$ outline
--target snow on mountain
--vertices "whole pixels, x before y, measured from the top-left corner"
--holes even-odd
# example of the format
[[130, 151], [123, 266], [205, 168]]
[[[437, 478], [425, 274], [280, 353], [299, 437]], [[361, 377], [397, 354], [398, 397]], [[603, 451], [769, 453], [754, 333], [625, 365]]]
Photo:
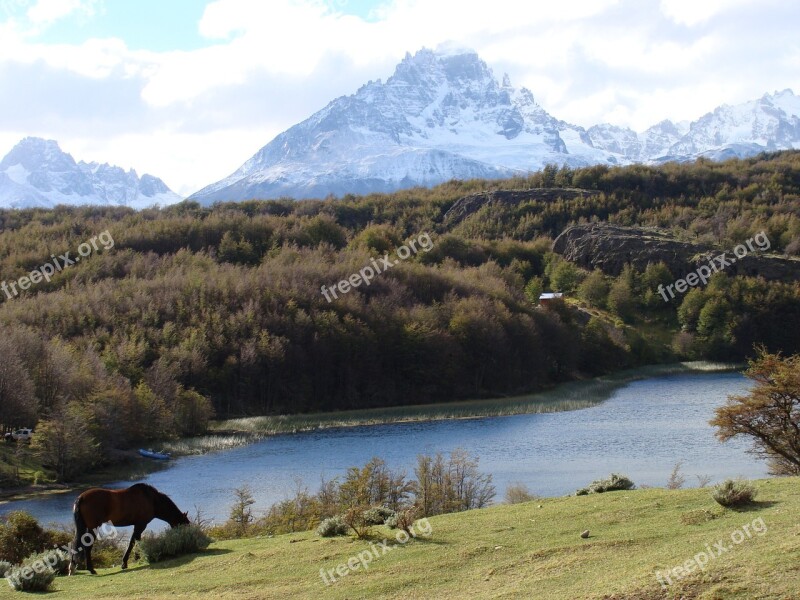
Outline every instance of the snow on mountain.
[[[583, 166], [595, 164], [619, 165], [693, 160], [701, 155], [715, 160], [751, 156], [760, 152], [800, 147], [800, 98], [788, 89], [736, 106], [723, 105], [692, 123], [664, 120], [641, 132], [605, 123], [586, 129], [555, 118], [537, 103], [530, 89], [514, 87], [506, 74], [499, 80], [475, 52], [450, 45], [406, 55], [386, 82], [370, 81], [353, 94], [336, 99], [304, 121], [278, 135], [228, 177], [204, 188], [190, 197], [205, 204], [220, 201], [283, 197], [304, 198], [391, 191], [416, 186], [430, 186], [453, 179], [502, 178], [536, 171], [548, 164]], [[53, 141], [26, 137], [0, 163], [0, 207], [53, 206], [57, 204], [121, 205], [136, 208], [170, 204], [182, 200], [159, 179], [105, 164], [76, 162]]]
[[688, 132], [669, 148], [668, 157], [675, 159], [691, 159], [699, 155], [714, 156], [747, 156], [765, 150], [800, 148], [800, 97], [794, 95], [790, 89], [765, 95], [761, 98], [735, 106], [722, 105], [691, 124]]
[[133, 169], [126, 173], [122, 168], [106, 164], [75, 162], [71, 155], [63, 152], [55, 141], [31, 137], [21, 140], [0, 162], [0, 208], [52, 207], [58, 204], [81, 205], [117, 205], [140, 209], [157, 205], [166, 205], [181, 201], [181, 197], [173, 192], [158, 178], [145, 174], [140, 178]]
[[419, 185], [429, 186], [455, 178], [500, 178], [539, 169], [549, 163], [577, 165], [619, 161], [612, 153], [593, 147], [584, 130], [553, 118], [535, 100], [529, 89], [514, 89], [506, 75], [500, 82], [475, 52], [449, 48], [435, 51], [424, 49], [403, 59], [387, 82], [369, 82], [351, 96], [340, 97], [315, 114], [276, 137], [228, 178], [204, 188], [190, 198], [205, 202], [286, 196], [301, 198], [394, 190]]
[[207, 204], [218, 201], [287, 196], [303, 198], [352, 193], [386, 192], [419, 185], [428, 186], [452, 179], [497, 178], [538, 170], [547, 164], [569, 165], [654, 163], [707, 156], [716, 159], [752, 155], [764, 150], [800, 147], [800, 100], [789, 89], [736, 107], [723, 106], [692, 123], [665, 120], [640, 133], [624, 127], [601, 123], [587, 129], [558, 120], [537, 103], [529, 89], [513, 87], [507, 75], [499, 80], [474, 51], [448, 46], [406, 55], [386, 82], [370, 81], [353, 95], [340, 97], [304, 121], [281, 133], [228, 177], [197, 192], [191, 198]]

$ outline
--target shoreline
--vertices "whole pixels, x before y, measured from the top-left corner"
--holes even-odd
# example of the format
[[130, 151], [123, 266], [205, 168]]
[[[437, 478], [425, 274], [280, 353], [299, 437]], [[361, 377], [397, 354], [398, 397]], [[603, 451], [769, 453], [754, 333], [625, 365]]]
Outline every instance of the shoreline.
[[133, 452], [124, 452], [126, 459], [97, 469], [81, 481], [66, 483], [29, 484], [15, 488], [0, 490], [0, 510], [9, 502], [35, 499], [53, 495], [65, 494], [100, 486], [109, 481], [118, 480], [134, 480], [166, 468], [165, 464], [152, 460], [141, 458]]
[[[174, 454], [176, 458], [222, 451], [251, 444], [267, 437], [339, 428], [469, 419], [560, 412], [589, 408], [605, 401], [617, 390], [630, 383], [648, 378], [675, 375], [731, 372], [741, 370], [742, 363], [715, 363], [704, 361], [696, 361], [645, 366], [588, 379], [565, 382], [548, 389], [528, 394], [501, 398], [354, 410], [325, 413], [252, 417], [213, 422], [207, 435], [163, 443], [164, 448]], [[170, 468], [170, 462], [158, 462], [133, 458], [119, 465], [104, 468], [81, 481], [68, 484], [49, 484], [31, 485], [0, 492], [0, 509], [8, 503], [56, 494], [68, 493], [113, 480], [134, 480], [153, 472]]]
[[203, 437], [244, 435], [263, 437], [345, 427], [355, 427], [388, 424], [483, 418], [579, 410], [594, 406], [608, 399], [614, 391], [632, 382], [654, 377], [688, 374], [717, 373], [740, 371], [745, 367], [745, 363], [723, 363], [703, 361], [693, 361], [643, 366], [593, 378], [564, 382], [547, 389], [527, 394], [502, 398], [456, 401], [452, 402], [305, 414], [247, 417], [213, 422], [210, 427], [210, 436]]

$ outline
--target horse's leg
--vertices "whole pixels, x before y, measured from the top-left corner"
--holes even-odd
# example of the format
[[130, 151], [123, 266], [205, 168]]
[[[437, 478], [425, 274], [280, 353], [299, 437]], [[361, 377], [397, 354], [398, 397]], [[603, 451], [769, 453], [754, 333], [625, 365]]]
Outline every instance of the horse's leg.
[[79, 565], [80, 554], [83, 549], [82, 540], [81, 542], [82, 535], [86, 532], [76, 528], [76, 534], [70, 552], [71, 553], [68, 574], [70, 576], [74, 575], [78, 569]]
[[122, 566], [123, 570], [128, 568], [128, 561], [133, 548], [136, 542], [140, 540], [143, 532], [147, 525], [136, 524], [127, 549], [123, 557]]
[[85, 554], [86, 564], [87, 570], [93, 575], [97, 575], [97, 573], [93, 566], [91, 554], [92, 549], [94, 542], [94, 538], [93, 538], [90, 544], [84, 546], [85, 550]]

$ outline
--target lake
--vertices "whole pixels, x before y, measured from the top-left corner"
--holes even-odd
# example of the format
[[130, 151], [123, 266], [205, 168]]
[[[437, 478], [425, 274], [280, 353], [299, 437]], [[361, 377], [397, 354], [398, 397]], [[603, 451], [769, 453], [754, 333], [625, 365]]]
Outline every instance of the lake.
[[[227, 516], [234, 488], [247, 483], [254, 493], [259, 511], [294, 494], [299, 480], [315, 492], [322, 476], [328, 479], [341, 475], [351, 466], [361, 466], [375, 455], [385, 459], [391, 468], [405, 468], [412, 477], [417, 454], [445, 452], [461, 447], [480, 458], [480, 470], [493, 475], [500, 502], [509, 483], [523, 482], [532, 492], [545, 496], [567, 495], [595, 479], [616, 471], [628, 475], [637, 485], [664, 486], [676, 461], [683, 461], [687, 487], [697, 485], [696, 475], [710, 475], [715, 482], [730, 477], [759, 478], [767, 475], [766, 464], [745, 452], [749, 445], [744, 439], [720, 444], [708, 422], [715, 408], [724, 403], [728, 395], [747, 393], [749, 381], [740, 373], [704, 373], [656, 377], [627, 384], [602, 403], [591, 408], [567, 412], [342, 428], [274, 436], [245, 447], [174, 460], [170, 468], [143, 479], [172, 497], [181, 509], [194, 513], [194, 505], [201, 508], [205, 516], [222, 522]], [[76, 493], [2, 504], [0, 514], [19, 509], [29, 511], [41, 521], [71, 523], [71, 506]], [[125, 487], [132, 482], [109, 482], [108, 487]]]

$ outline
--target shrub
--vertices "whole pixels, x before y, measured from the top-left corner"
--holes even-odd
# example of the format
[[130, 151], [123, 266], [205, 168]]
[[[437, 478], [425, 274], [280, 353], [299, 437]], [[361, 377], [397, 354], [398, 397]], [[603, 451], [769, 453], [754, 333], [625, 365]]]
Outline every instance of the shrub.
[[29, 514], [21, 511], [16, 511], [8, 514], [4, 523], [0, 525], [0, 559], [15, 564], [20, 564], [28, 556], [35, 552], [41, 552], [51, 544], [50, 536], [39, 524], [35, 518]]
[[537, 499], [536, 495], [530, 492], [528, 488], [524, 484], [518, 483], [509, 486], [506, 491], [505, 500], [507, 504], [514, 504], [532, 501]]
[[207, 548], [212, 541], [199, 526], [192, 524], [175, 527], [158, 534], [147, 534], [139, 541], [139, 548], [146, 561], [151, 564], [182, 555], [196, 553]]
[[365, 518], [365, 511], [364, 507], [355, 506], [348, 509], [342, 516], [342, 520], [347, 527], [349, 529], [353, 531], [360, 540], [368, 536], [370, 532], [370, 525]]
[[418, 509], [415, 507], [399, 510], [394, 516], [387, 519], [386, 524], [392, 529], [400, 529], [410, 534], [418, 513]]
[[387, 520], [396, 514], [395, 511], [385, 507], [373, 507], [364, 512], [364, 519], [368, 525], [380, 525], [385, 524]]
[[4, 578], [6, 573], [12, 569], [14, 565], [8, 561], [4, 561], [0, 560], [0, 578]]
[[593, 493], [602, 493], [611, 491], [630, 490], [634, 488], [635, 484], [627, 476], [613, 473], [609, 477], [593, 481], [589, 486], [577, 490], [575, 494], [577, 496], [587, 495]]
[[736, 480], [728, 479], [722, 483], [715, 486], [712, 492], [712, 496], [716, 502], [725, 507], [734, 507], [748, 504], [754, 500], [757, 495], [757, 489], [746, 480]]
[[24, 564], [29, 566], [38, 563], [44, 564], [58, 575], [67, 575], [70, 558], [69, 553], [60, 549], [53, 549], [38, 553], [34, 553], [25, 559]]
[[6, 574], [6, 578], [13, 589], [17, 591], [30, 592], [42, 592], [48, 590], [57, 574], [50, 568], [45, 568], [35, 572], [31, 566], [21, 566], [13, 569]]
[[336, 516], [323, 520], [317, 528], [316, 533], [322, 537], [333, 537], [346, 535], [348, 531], [348, 527], [339, 516]]

